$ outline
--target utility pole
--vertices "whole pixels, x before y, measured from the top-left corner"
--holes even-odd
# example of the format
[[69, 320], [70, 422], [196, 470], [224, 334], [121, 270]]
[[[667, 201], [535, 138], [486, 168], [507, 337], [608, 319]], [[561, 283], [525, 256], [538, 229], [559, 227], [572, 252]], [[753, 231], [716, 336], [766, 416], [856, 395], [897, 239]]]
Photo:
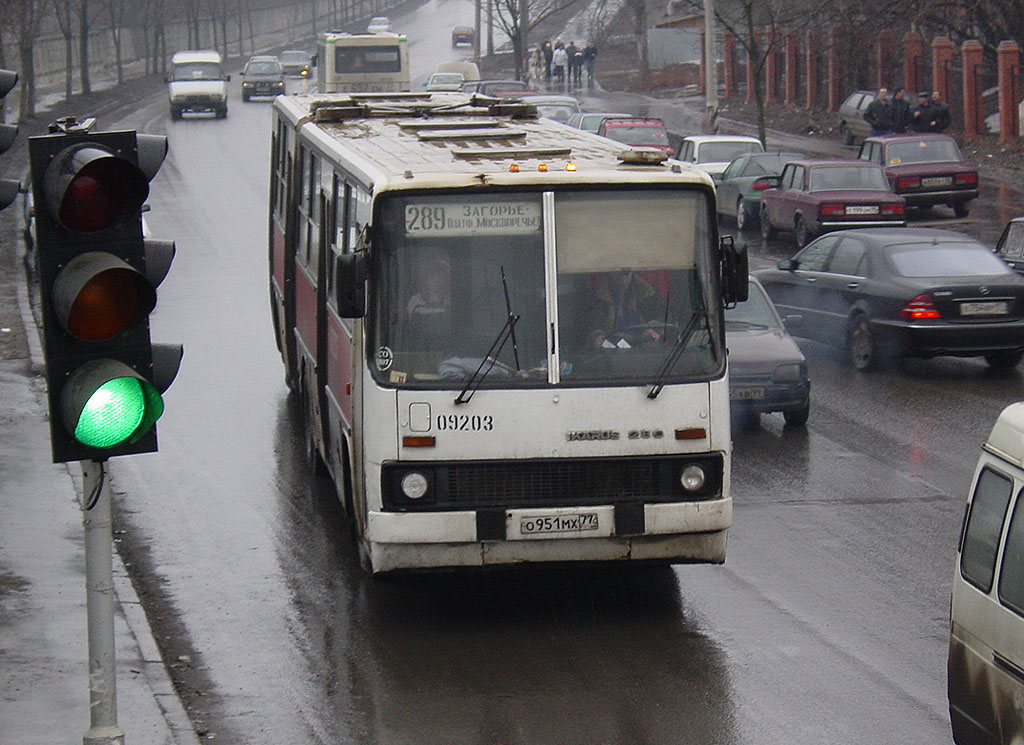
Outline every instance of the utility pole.
[[714, 6], [714, 0], [704, 0], [704, 10], [705, 62], [705, 78], [706, 100], [705, 127], [707, 132], [713, 133], [717, 130], [718, 96], [718, 90]]

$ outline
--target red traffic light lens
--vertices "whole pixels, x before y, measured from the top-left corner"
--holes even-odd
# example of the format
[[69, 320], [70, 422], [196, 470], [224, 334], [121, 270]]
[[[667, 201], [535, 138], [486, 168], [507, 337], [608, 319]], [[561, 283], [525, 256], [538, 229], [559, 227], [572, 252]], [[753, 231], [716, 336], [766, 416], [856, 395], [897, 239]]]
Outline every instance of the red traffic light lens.
[[67, 319], [67, 331], [76, 338], [87, 341], [103, 341], [117, 336], [134, 323], [140, 316], [139, 275], [126, 268], [113, 268], [97, 274], [82, 286], [71, 306]]
[[93, 160], [80, 169], [74, 176], [67, 187], [60, 205], [59, 220], [68, 229], [85, 233], [95, 233], [122, 222], [140, 206], [145, 197], [139, 199], [136, 195], [140, 180], [136, 177], [137, 168], [127, 161], [111, 156], [106, 156]]

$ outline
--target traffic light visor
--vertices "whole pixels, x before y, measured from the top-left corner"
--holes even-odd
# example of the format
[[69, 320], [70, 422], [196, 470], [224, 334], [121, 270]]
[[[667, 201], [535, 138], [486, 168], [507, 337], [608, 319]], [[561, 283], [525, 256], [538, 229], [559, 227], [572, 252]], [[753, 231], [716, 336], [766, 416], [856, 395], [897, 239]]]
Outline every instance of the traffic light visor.
[[52, 209], [61, 225], [70, 230], [87, 234], [96, 233], [124, 222], [139, 210], [149, 194], [148, 181], [140, 169], [130, 161], [93, 145], [84, 145], [63, 150], [51, 164], [46, 175], [46, 195]]
[[147, 432], [162, 414], [164, 407], [162, 397], [153, 385], [125, 364], [114, 360], [102, 359], [88, 362], [73, 373], [62, 392], [62, 407], [66, 426], [75, 439], [85, 446], [102, 450], [134, 441]]

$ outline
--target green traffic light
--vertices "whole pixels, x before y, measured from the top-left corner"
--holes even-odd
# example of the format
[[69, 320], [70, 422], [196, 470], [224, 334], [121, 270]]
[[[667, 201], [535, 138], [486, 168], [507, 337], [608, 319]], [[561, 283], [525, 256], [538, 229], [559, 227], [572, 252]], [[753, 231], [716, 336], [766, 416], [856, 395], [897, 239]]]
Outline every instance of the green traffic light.
[[162, 397], [154, 385], [123, 364], [112, 360], [99, 360], [85, 363], [71, 377], [64, 393], [64, 410], [69, 429], [77, 441], [87, 447], [103, 450], [133, 442], [146, 433], [163, 413], [164, 407]]

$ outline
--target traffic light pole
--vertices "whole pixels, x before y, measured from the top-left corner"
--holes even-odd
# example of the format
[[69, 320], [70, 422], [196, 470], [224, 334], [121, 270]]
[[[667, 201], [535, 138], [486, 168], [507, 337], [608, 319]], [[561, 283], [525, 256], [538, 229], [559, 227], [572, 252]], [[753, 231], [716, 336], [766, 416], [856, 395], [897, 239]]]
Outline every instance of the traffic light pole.
[[114, 596], [112, 570], [112, 553], [113, 547], [110, 488], [103, 461], [81, 461], [83, 476], [83, 518], [85, 545], [90, 704], [90, 727], [83, 736], [83, 745], [124, 745], [124, 734], [117, 723], [116, 678], [114, 634]]

